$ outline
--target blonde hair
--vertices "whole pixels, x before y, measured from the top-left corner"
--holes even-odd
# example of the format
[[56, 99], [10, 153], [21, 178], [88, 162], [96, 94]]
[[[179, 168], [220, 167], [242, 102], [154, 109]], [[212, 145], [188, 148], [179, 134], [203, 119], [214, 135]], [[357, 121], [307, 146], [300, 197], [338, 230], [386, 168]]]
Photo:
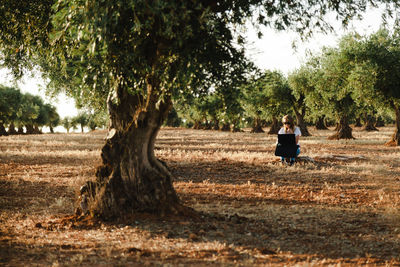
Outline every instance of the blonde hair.
[[[283, 115], [282, 122], [282, 123], [286, 122], [286, 121], [290, 123], [289, 129], [290, 128], [293, 132], [295, 127], [293, 116], [292, 118], [290, 115], [285, 115], [284, 117]], [[285, 127], [285, 131], [286, 133], [286, 129]]]

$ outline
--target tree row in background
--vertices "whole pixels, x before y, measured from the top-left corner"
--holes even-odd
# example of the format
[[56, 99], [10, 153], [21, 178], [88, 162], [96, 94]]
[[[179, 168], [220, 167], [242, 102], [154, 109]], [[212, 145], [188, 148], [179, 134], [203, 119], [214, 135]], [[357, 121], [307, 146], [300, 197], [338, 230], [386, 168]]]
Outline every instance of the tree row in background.
[[82, 111], [75, 117], [67, 117], [61, 119], [54, 106], [50, 104], [46, 104], [40, 96], [36, 96], [28, 93], [21, 93], [20, 90], [10, 87], [0, 85], [0, 135], [27, 134], [41, 134], [44, 126], [49, 127], [51, 133], [54, 133], [54, 128], [60, 125], [62, 125], [69, 133], [70, 129], [76, 129], [78, 125], [83, 133], [84, 127], [88, 127], [92, 130], [103, 127], [107, 124], [107, 117], [105, 112], [95, 112], [86, 110]]
[[[307, 62], [286, 77], [281, 72], [268, 70], [263, 73], [252, 74], [244, 84], [233, 86], [224, 95], [223, 90], [212, 91], [206, 95], [200, 95], [183, 104], [175, 105], [175, 126], [183, 124], [190, 127], [206, 129], [216, 129], [237, 131], [241, 127], [251, 125], [253, 132], [262, 132], [267, 122], [270, 127], [269, 134], [276, 134], [280, 127], [280, 118], [285, 114], [290, 114], [294, 116], [304, 136], [310, 135], [306, 125], [315, 125], [317, 129], [325, 129], [329, 126], [335, 125], [336, 132], [329, 139], [353, 139], [351, 123], [359, 127], [363, 123], [365, 131], [379, 130], [375, 127], [385, 122], [395, 122], [395, 131], [389, 143], [400, 145], [400, 59], [399, 32], [382, 29], [369, 36], [361, 36], [355, 33], [346, 36], [341, 39], [337, 47], [323, 48], [319, 54], [311, 56]], [[167, 124], [173, 120], [168, 119]]]
[[[0, 85], [0, 135], [17, 134], [21, 134], [25, 133], [30, 134], [36, 134], [41, 133], [40, 127], [47, 126], [49, 127], [51, 132], [54, 132], [54, 128], [60, 123], [60, 117], [56, 110], [56, 108], [50, 104], [45, 104], [41, 97], [27, 93], [23, 94], [17, 89]], [[5, 131], [7, 127], [9, 131]]]

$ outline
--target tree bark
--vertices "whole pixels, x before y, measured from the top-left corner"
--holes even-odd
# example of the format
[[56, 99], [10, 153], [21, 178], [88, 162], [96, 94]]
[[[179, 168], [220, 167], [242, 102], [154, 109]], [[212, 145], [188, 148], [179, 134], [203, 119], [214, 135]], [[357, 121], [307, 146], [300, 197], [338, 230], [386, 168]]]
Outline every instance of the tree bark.
[[34, 134], [42, 134], [42, 132], [36, 124], [34, 127]]
[[366, 115], [365, 118], [365, 123], [363, 129], [365, 131], [379, 131], [375, 126], [375, 119], [374, 117], [370, 115]]
[[272, 118], [272, 123], [270, 128], [268, 132], [268, 134], [278, 134], [279, 131], [281, 127], [279, 122], [277, 118], [275, 117]]
[[349, 125], [348, 119], [347, 116], [342, 116], [339, 121], [338, 125], [337, 126], [337, 132], [333, 135], [327, 138], [330, 140], [349, 139], [355, 139], [352, 135], [352, 129]]
[[24, 130], [23, 126], [19, 126], [18, 129], [17, 133], [18, 131], [18, 134], [24, 134]]
[[325, 116], [321, 116], [323, 117], [319, 117], [317, 120], [315, 125], [317, 130], [326, 130], [328, 129], [325, 123]]
[[[172, 184], [172, 176], [166, 165], [155, 157], [154, 147], [157, 134], [172, 105], [170, 98], [160, 103], [154, 95], [152, 86], [148, 85], [148, 98], [146, 99], [138, 95], [134, 96], [123, 90], [118, 90], [119, 105], [115, 104], [109, 98], [108, 105], [110, 120], [110, 127], [106, 142], [101, 152], [102, 164], [97, 170], [95, 182], [87, 182], [81, 189], [81, 201], [88, 201], [88, 212], [106, 219], [118, 216], [127, 212], [143, 211], [164, 214], [172, 212], [177, 213], [182, 207]], [[83, 209], [77, 209], [77, 213], [86, 213]]]
[[296, 110], [295, 111], [296, 118], [298, 127], [300, 128], [301, 134], [303, 136], [311, 136], [311, 135], [308, 130], [307, 126], [304, 120], [305, 113], [305, 109], [302, 109], [301, 113]]
[[7, 130], [6, 132], [6, 128], [5, 128], [3, 123], [0, 123], [0, 136], [4, 136], [8, 135]]
[[230, 124], [228, 123], [224, 123], [221, 128], [221, 131], [230, 131], [231, 127], [230, 129]]
[[375, 127], [383, 127], [385, 126], [385, 122], [383, 120], [380, 116], [377, 116], [376, 120]]
[[254, 119], [254, 123], [252, 128], [251, 133], [264, 133], [264, 130], [262, 128], [262, 122], [260, 118], [258, 117]]
[[391, 138], [386, 144], [386, 145], [393, 146], [399, 146], [400, 144], [400, 106], [393, 103], [391, 105], [395, 112], [395, 130]]
[[214, 130], [219, 130], [220, 129], [219, 125], [219, 121], [216, 119], [215, 119], [212, 124], [213, 125], [212, 128]]
[[8, 130], [8, 134], [12, 135], [16, 135], [17, 133], [16, 128], [15, 130], [15, 125], [14, 123], [10, 123]]
[[361, 118], [359, 117], [357, 117], [355, 122], [354, 127], [362, 127]]
[[29, 134], [34, 134], [35, 132], [34, 126], [32, 124], [28, 124], [24, 127], [26, 127], [26, 133]]
[[195, 130], [200, 129], [201, 129], [201, 122], [196, 120], [193, 126], [193, 129], [197, 129]]

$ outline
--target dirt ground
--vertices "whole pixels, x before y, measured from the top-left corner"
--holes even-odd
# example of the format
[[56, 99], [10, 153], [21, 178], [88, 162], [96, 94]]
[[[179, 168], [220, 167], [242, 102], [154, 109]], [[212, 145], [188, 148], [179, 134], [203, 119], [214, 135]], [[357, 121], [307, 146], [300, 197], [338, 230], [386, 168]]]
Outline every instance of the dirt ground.
[[104, 142], [105, 131], [80, 134], [49, 134], [0, 137], [0, 266], [189, 266], [215, 265], [220, 266], [347, 266], [400, 266], [400, 148], [383, 146], [393, 132], [393, 127], [383, 127], [377, 132], [365, 132], [358, 128], [354, 129], [355, 140], [329, 141], [325, 138], [332, 134], [331, 130], [320, 131], [310, 128], [312, 136], [301, 138], [301, 155], [309, 160], [290, 166], [282, 166], [273, 154], [276, 137], [268, 134], [235, 133], [169, 128], [162, 128], [156, 144], [156, 155], [166, 161], [175, 177], [174, 185], [183, 203], [204, 215], [197, 219], [164, 217], [160, 219], [146, 214], [133, 216], [112, 222], [93, 221], [89, 224], [59, 223], [73, 213], [78, 190], [84, 181], [94, 178], [95, 169], [100, 163], [100, 150]]

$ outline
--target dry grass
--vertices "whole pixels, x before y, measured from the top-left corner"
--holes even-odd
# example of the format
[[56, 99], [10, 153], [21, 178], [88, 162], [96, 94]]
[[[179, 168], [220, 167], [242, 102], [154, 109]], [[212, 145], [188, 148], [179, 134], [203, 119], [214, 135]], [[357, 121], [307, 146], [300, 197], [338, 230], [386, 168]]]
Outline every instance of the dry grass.
[[205, 213], [202, 221], [179, 219], [137, 217], [125, 222], [105, 222], [84, 228], [71, 225], [56, 227], [51, 223], [72, 214], [78, 188], [86, 180], [94, 177], [95, 168], [100, 162], [100, 150], [106, 133], [36, 135], [0, 137], [0, 266], [74, 266], [78, 265], [123, 266], [162, 265], [275, 266], [356, 266], [360, 265], [400, 266], [400, 148], [383, 146], [392, 133], [393, 127], [384, 127], [378, 132], [367, 133], [356, 129], [353, 134], [358, 139], [343, 141], [329, 141], [325, 139], [333, 132], [311, 130], [313, 137], [302, 138], [302, 155], [314, 158], [315, 162], [286, 167], [280, 165], [273, 154], [276, 137], [265, 134], [233, 133], [165, 128], [160, 132], [155, 153], [168, 164], [175, 177], [174, 185], [183, 203]]

